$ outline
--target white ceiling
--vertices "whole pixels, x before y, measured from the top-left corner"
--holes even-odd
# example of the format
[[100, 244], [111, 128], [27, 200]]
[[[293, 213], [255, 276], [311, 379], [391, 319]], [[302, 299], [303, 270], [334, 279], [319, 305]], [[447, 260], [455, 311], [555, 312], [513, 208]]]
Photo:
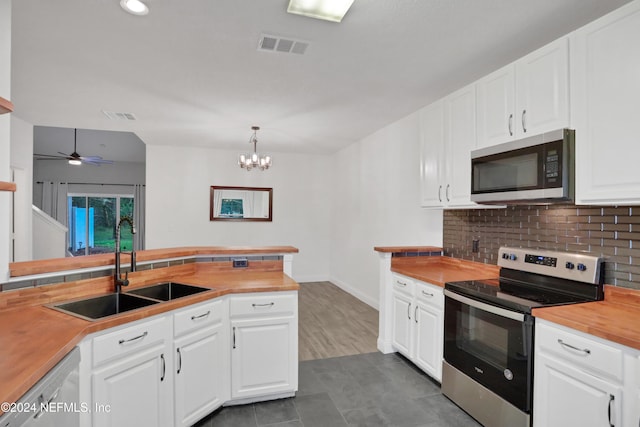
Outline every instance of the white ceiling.
[[[147, 144], [190, 145], [247, 150], [251, 125], [260, 125], [258, 151], [331, 153], [364, 137], [477, 78], [628, 2], [623, 0], [356, 0], [340, 25], [286, 13], [287, 0], [147, 0], [151, 11], [145, 18], [126, 14], [115, 0], [14, 0], [12, 28], [12, 100], [16, 107], [16, 115], [35, 125], [134, 132]], [[304, 55], [272, 53], [256, 50], [261, 33], [302, 39], [311, 43]], [[135, 113], [137, 121], [112, 121], [101, 110]]]
[[[90, 129], [77, 129], [76, 141], [77, 151], [81, 156], [99, 156], [106, 160], [111, 160], [117, 162], [130, 162], [145, 163], [145, 144], [132, 132], [94, 130]], [[34, 126], [34, 147], [33, 152], [37, 154], [56, 155], [60, 153], [71, 154], [74, 150], [74, 129], [68, 128], [41, 126]]]

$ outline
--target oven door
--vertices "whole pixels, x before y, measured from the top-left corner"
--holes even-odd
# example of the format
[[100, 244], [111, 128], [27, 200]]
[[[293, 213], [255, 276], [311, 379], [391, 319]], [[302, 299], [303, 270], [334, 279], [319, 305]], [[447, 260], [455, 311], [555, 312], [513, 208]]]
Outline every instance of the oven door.
[[446, 362], [526, 413], [530, 412], [532, 400], [533, 326], [533, 318], [529, 315], [512, 311], [445, 290], [444, 358]]

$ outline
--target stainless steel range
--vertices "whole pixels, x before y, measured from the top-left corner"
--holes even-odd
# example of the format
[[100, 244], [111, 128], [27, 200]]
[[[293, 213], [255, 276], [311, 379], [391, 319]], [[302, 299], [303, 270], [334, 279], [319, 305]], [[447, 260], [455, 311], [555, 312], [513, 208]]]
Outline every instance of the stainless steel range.
[[445, 284], [445, 327], [442, 390], [445, 395], [485, 426], [498, 427], [531, 426], [533, 386], [533, 355], [534, 319], [531, 314], [532, 308], [592, 301], [603, 299], [603, 258], [586, 255], [528, 249], [502, 247], [499, 251], [500, 278], [493, 280], [454, 282]]

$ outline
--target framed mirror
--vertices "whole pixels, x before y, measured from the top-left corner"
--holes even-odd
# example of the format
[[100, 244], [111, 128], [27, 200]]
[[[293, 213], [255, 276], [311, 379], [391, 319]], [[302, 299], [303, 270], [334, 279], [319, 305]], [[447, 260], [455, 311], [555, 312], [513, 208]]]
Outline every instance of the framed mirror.
[[210, 186], [210, 221], [272, 221], [272, 212], [273, 192], [273, 188], [249, 187]]

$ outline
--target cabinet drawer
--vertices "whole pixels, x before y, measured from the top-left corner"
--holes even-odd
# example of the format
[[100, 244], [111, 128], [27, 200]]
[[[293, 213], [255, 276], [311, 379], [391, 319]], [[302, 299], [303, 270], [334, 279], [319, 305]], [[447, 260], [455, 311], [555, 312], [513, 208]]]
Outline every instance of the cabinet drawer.
[[256, 293], [239, 296], [234, 296], [230, 298], [230, 304], [229, 309], [231, 317], [246, 316], [266, 316], [270, 317], [274, 315], [285, 316], [294, 316], [297, 312], [297, 294], [283, 293]]
[[536, 327], [536, 346], [545, 352], [552, 353], [574, 365], [582, 367], [599, 377], [605, 377], [621, 382], [623, 377], [623, 353], [621, 349], [602, 342], [595, 337], [591, 337], [578, 331], [571, 331], [544, 323], [537, 322]]
[[428, 305], [441, 309], [443, 309], [444, 305], [444, 299], [443, 288], [436, 286], [420, 282], [416, 282], [416, 296], [418, 300]]
[[167, 317], [162, 317], [143, 322], [136, 325], [127, 327], [111, 332], [93, 338], [93, 364], [96, 366], [106, 361], [148, 348], [156, 344], [163, 343], [168, 337], [170, 333], [171, 325]]
[[223, 317], [223, 301], [219, 299], [183, 309], [174, 314], [174, 335], [178, 336], [200, 328], [221, 322]]
[[414, 281], [404, 276], [397, 274], [392, 274], [392, 285], [394, 290], [400, 292], [404, 293], [410, 296], [414, 294], [415, 285]]

